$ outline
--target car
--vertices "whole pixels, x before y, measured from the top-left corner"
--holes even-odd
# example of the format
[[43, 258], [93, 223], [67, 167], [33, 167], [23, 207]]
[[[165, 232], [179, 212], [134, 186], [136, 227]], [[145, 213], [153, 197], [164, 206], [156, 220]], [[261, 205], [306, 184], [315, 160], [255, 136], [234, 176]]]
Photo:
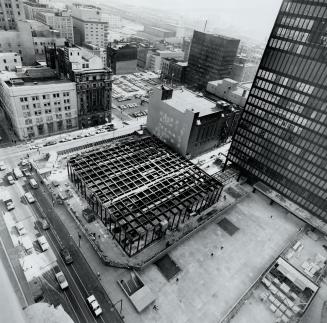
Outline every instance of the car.
[[38, 188], [38, 184], [34, 178], [30, 178], [29, 181], [30, 186], [34, 189], [37, 189]]
[[63, 259], [66, 265], [67, 264], [71, 264], [73, 261], [73, 259], [68, 249], [64, 247], [60, 250], [60, 254]]
[[44, 230], [48, 230], [50, 227], [50, 226], [47, 220], [45, 219], [43, 219], [39, 222], [41, 222], [42, 229]]
[[29, 165], [29, 160], [27, 159], [23, 159], [21, 162], [21, 166], [25, 166]]
[[16, 223], [15, 227], [17, 231], [19, 236], [22, 236], [26, 234], [26, 229], [25, 229], [23, 224], [20, 222], [18, 223]]
[[57, 141], [53, 140], [51, 141], [49, 141], [44, 144], [44, 146], [49, 146], [57, 144]]
[[8, 174], [7, 176], [7, 180], [10, 185], [13, 185], [15, 182], [14, 178], [12, 174]]
[[38, 236], [37, 240], [40, 246], [42, 251], [45, 251], [49, 249], [49, 245], [45, 237], [43, 235], [39, 237]]
[[0, 162], [0, 171], [7, 169], [6, 168], [5, 163], [4, 162]]
[[22, 169], [22, 171], [25, 177], [30, 177], [32, 175], [31, 172], [27, 169]]
[[61, 289], [63, 290], [67, 288], [68, 288], [68, 283], [63, 273], [58, 266], [55, 266], [54, 268], [55, 276], [59, 284]]
[[58, 181], [54, 180], [53, 179], [52, 184], [54, 187], [58, 187], [60, 185]]
[[13, 200], [9, 197], [5, 197], [4, 200], [4, 204], [5, 204], [8, 211], [10, 211], [16, 208], [15, 207]]
[[30, 204], [35, 202], [36, 201], [33, 195], [29, 192], [28, 192], [24, 194], [25, 197], [28, 202], [29, 204], [30, 202]]
[[87, 302], [92, 311], [95, 315], [97, 317], [102, 313], [102, 309], [99, 304], [94, 295], [93, 294], [88, 297], [87, 298]]

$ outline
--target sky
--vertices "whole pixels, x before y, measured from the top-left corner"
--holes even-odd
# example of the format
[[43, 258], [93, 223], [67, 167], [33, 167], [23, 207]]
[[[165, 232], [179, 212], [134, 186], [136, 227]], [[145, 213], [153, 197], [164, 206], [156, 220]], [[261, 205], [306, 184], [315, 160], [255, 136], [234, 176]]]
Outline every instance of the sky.
[[265, 40], [269, 35], [281, 4], [283, 0], [163, 0], [132, 0], [132, 4], [159, 9], [172, 10], [176, 13], [179, 12], [183, 15], [190, 16], [204, 21], [208, 18], [208, 26], [233, 27], [241, 33], [249, 36], [258, 40]]

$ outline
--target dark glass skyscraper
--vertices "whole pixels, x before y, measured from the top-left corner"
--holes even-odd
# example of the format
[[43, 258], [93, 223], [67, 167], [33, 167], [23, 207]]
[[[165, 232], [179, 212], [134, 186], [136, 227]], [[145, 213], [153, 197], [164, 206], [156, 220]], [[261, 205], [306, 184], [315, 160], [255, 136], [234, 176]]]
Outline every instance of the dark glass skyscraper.
[[225, 36], [205, 33], [198, 31], [194, 31], [188, 61], [188, 66], [186, 72], [186, 82], [188, 85], [195, 86], [199, 88], [205, 88], [209, 81], [217, 80], [230, 77], [232, 72], [233, 65], [235, 60], [240, 40]]
[[265, 183], [299, 205], [327, 222], [327, 0], [284, 0], [271, 34], [240, 122], [227, 159], [238, 165], [243, 172]]

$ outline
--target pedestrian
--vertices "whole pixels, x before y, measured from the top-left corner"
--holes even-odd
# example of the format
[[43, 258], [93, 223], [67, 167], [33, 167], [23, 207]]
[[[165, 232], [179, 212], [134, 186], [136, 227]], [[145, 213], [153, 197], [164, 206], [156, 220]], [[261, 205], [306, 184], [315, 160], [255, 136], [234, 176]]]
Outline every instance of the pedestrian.
[[97, 276], [100, 281], [101, 277], [101, 276], [99, 272], [97, 272]]
[[211, 257], [215, 256], [214, 255], [213, 251], [211, 254]]
[[153, 309], [156, 311], [158, 311], [159, 308], [158, 307], [156, 304], [154, 304]]
[[176, 282], [180, 281], [179, 280], [179, 278], [176, 278]]
[[273, 217], [271, 214], [270, 218], [272, 219]]
[[223, 250], [224, 248], [224, 246], [221, 246], [220, 249]]

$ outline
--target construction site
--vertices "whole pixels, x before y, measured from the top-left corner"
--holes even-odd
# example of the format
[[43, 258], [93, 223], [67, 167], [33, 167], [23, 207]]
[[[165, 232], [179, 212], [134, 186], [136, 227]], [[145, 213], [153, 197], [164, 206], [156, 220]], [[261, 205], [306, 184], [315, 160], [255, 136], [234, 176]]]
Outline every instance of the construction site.
[[[156, 138], [148, 136], [131, 136], [121, 141], [116, 141], [109, 145], [104, 145], [71, 157], [67, 162], [68, 175], [95, 214], [99, 218], [115, 240], [129, 257], [135, 255], [163, 237], [169, 232], [176, 232], [186, 223], [196, 220], [203, 211], [218, 202], [223, 186], [218, 180], [210, 176], [188, 160], [171, 151], [168, 147]], [[205, 222], [202, 214], [199, 222]]]

